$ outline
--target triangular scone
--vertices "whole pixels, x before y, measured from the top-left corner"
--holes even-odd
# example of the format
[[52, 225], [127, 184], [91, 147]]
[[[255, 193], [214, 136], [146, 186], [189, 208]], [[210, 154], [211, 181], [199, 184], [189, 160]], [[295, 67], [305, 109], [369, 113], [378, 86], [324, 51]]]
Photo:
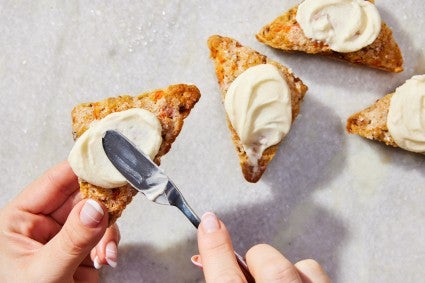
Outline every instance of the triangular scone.
[[372, 140], [376, 140], [384, 143], [390, 146], [398, 147], [394, 140], [389, 132], [387, 125], [387, 118], [390, 104], [393, 93], [391, 93], [376, 101], [376, 103], [369, 107], [359, 112], [354, 114], [348, 118], [346, 128], [349, 133], [353, 134], [357, 134], [364, 137]]
[[[72, 111], [72, 122], [73, 136], [75, 140], [85, 132], [93, 121], [101, 119], [111, 113], [127, 110], [131, 108], [143, 108], [155, 114], [161, 123], [163, 140], [158, 153], [153, 161], [159, 165], [161, 156], [167, 153], [170, 149], [172, 144], [182, 129], [183, 121], [200, 98], [200, 93], [197, 87], [193, 85], [188, 85], [180, 84], [178, 85], [172, 85], [166, 88], [145, 93], [135, 97], [125, 95], [113, 98], [108, 98], [102, 101], [91, 103], [84, 103], [76, 106]], [[80, 180], [80, 190], [84, 198], [92, 198], [101, 202], [107, 207], [109, 214], [109, 224], [114, 223], [126, 206], [130, 202], [137, 191], [129, 185], [117, 188], [109, 189], [98, 187], [83, 180]]]
[[[248, 47], [242, 46], [240, 43], [233, 39], [216, 35], [212, 35], [208, 40], [208, 45], [211, 52], [211, 57], [214, 61], [217, 76], [223, 101], [230, 85], [239, 75], [249, 68], [261, 64], [272, 64], [278, 68], [282, 76], [286, 81], [290, 89], [292, 109], [292, 123], [299, 113], [301, 103], [308, 88], [300, 79], [294, 76], [290, 70], [278, 63], [267, 58], [267, 57]], [[232, 134], [232, 138], [238, 154], [243, 174], [246, 180], [250, 182], [257, 182], [265, 171], [268, 164], [274, 156], [278, 148], [279, 144], [267, 148], [258, 162], [257, 168], [249, 164], [247, 155], [237, 134], [226, 116], [228, 126]]]
[[400, 49], [393, 36], [391, 29], [382, 21], [381, 31], [376, 40], [371, 44], [356, 52], [342, 53], [332, 51], [326, 43], [307, 38], [296, 19], [298, 5], [279, 17], [269, 24], [263, 27], [256, 36], [259, 41], [272, 47], [286, 51], [299, 51], [311, 54], [316, 54], [328, 56], [355, 64], [383, 70], [390, 72], [399, 72], [403, 71], [403, 59]]

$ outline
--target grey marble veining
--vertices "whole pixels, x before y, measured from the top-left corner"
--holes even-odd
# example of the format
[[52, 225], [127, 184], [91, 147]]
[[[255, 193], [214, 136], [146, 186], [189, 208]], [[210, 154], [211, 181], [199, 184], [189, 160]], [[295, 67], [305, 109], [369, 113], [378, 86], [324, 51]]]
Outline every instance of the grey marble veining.
[[[0, 138], [1, 206], [50, 166], [66, 158], [72, 146], [70, 111], [77, 104], [123, 94], [135, 94], [177, 83], [194, 83], [201, 89], [202, 97], [187, 120], [171, 151], [162, 160], [162, 167], [173, 179], [197, 212], [215, 211], [229, 227], [237, 250], [243, 253], [254, 244], [264, 242], [273, 244], [290, 259], [315, 258], [322, 264], [335, 282], [422, 282], [424, 277], [423, 264], [425, 260], [425, 188], [424, 157], [348, 135], [345, 131], [345, 121], [353, 113], [371, 104], [415, 74], [425, 74], [424, 2], [420, 0], [404, 1], [376, 1], [382, 17], [391, 27], [404, 55], [405, 71], [397, 75], [352, 66], [322, 58], [299, 54], [286, 54], [267, 47], [256, 41], [254, 35], [264, 25], [300, 1], [107, 1], [0, 1], [0, 118], [3, 132]], [[225, 121], [218, 88], [206, 41], [212, 33], [230, 36], [291, 68], [309, 87], [300, 116], [260, 182], [255, 185], [244, 182]], [[116, 269], [104, 267], [101, 274], [103, 282], [203, 282], [203, 275], [190, 262], [190, 255], [197, 253], [196, 234], [190, 223], [175, 208], [154, 205], [141, 196], [137, 196], [118, 221], [122, 234], [119, 263]]]

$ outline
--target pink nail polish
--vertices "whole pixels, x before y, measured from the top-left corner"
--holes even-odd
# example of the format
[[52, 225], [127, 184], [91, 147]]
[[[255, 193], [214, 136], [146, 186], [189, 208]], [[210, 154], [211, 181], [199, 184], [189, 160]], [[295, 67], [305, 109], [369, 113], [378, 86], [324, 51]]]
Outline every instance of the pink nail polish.
[[110, 241], [106, 246], [105, 252], [106, 258], [107, 263], [112, 267], [114, 268], [118, 265], [117, 264], [118, 251], [116, 243], [114, 241]]
[[81, 221], [83, 225], [90, 227], [96, 227], [101, 221], [104, 215], [103, 209], [101, 207], [97, 202], [91, 199], [88, 199], [83, 206], [80, 212], [80, 221]]
[[206, 233], [212, 233], [220, 229], [220, 225], [219, 221], [217, 217], [214, 213], [210, 212], [206, 212], [201, 218], [201, 224], [203, 228]]
[[201, 259], [200, 255], [195, 255], [191, 257], [191, 262], [196, 266], [202, 269], [203, 267], [201, 260]]
[[93, 261], [94, 266], [98, 271], [102, 266], [102, 265], [99, 260], [98, 256], [97, 255]]

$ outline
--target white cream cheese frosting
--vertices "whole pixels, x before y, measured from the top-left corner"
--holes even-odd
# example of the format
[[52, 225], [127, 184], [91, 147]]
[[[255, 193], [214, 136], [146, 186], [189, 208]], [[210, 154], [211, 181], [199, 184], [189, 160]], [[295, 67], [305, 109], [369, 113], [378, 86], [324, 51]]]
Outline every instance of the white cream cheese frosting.
[[326, 42], [333, 51], [344, 53], [357, 51], [373, 43], [379, 35], [381, 28], [381, 17], [375, 5], [368, 1], [362, 0], [306, 0], [299, 5], [296, 18], [305, 35], [310, 38], [316, 40]]
[[86, 131], [78, 138], [71, 151], [68, 158], [70, 165], [77, 176], [90, 183], [103, 188], [113, 188], [125, 185], [127, 182], [120, 172], [112, 165], [105, 153], [102, 144], [102, 137], [107, 130], [116, 130], [120, 132], [136, 145], [137, 148], [145, 153], [152, 159], [156, 156], [162, 142], [162, 138], [161, 134], [162, 130], [161, 124], [155, 115], [146, 110], [138, 108], [134, 108], [125, 111], [117, 112], [108, 115], [102, 119], [94, 121]]
[[261, 64], [256, 66], [249, 68], [237, 77], [230, 86], [226, 94], [224, 102], [225, 109], [230, 122], [240, 139], [251, 165], [256, 166], [265, 149], [280, 142], [284, 136], [288, 133], [292, 122], [292, 116], [291, 97], [288, 85], [276, 67], [270, 64]]
[[387, 121], [387, 125], [389, 132], [398, 146], [409, 151], [423, 153], [425, 153], [425, 75], [418, 76], [415, 76], [408, 80], [401, 86], [397, 88], [391, 99]]

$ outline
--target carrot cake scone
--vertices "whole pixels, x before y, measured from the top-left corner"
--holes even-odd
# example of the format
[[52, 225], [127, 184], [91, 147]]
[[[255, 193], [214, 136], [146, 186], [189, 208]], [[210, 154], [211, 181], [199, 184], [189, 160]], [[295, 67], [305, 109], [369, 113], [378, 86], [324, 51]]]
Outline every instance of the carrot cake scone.
[[353, 115], [348, 119], [346, 128], [349, 133], [357, 134], [366, 138], [382, 142], [389, 146], [400, 147], [406, 150], [424, 154], [425, 152], [425, 74], [419, 76], [415, 76], [408, 80], [393, 93], [387, 95], [380, 99], [373, 105]]
[[126, 95], [112, 98], [108, 98], [102, 101], [77, 105], [72, 111], [72, 121], [73, 137], [77, 141], [70, 153], [69, 160], [72, 168], [79, 178], [80, 190], [84, 198], [92, 198], [101, 202], [107, 207], [109, 214], [109, 225], [115, 222], [137, 191], [128, 184], [123, 177], [113, 166], [107, 158], [103, 150], [101, 139], [105, 131], [109, 129], [117, 130], [121, 132], [147, 154], [159, 165], [161, 157], [169, 151], [172, 144], [182, 129], [183, 121], [200, 98], [200, 93], [197, 87], [193, 85], [179, 84], [145, 93], [135, 97]]
[[403, 60], [401, 52], [393, 36], [391, 29], [382, 21], [378, 10], [373, 1], [359, 0], [305, 0], [262, 28], [256, 36], [258, 40], [272, 47], [286, 51], [298, 51], [313, 54], [324, 55], [352, 63], [391, 72], [403, 72]]
[[213, 59], [223, 102], [226, 112], [226, 118], [239, 159], [243, 174], [246, 180], [250, 182], [257, 182], [263, 174], [276, 152], [280, 143], [289, 131], [292, 124], [299, 113], [301, 104], [308, 87], [298, 78], [293, 75], [291, 70], [248, 47], [242, 45], [234, 39], [213, 34], [208, 40], [211, 58]]

